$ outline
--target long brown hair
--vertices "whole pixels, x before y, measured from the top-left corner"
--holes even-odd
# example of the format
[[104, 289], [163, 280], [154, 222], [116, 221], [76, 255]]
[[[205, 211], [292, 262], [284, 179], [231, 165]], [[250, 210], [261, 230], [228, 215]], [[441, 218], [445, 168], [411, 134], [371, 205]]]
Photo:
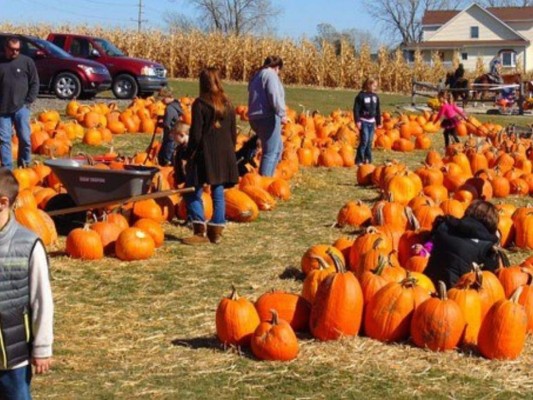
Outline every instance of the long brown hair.
[[230, 104], [229, 100], [223, 89], [218, 69], [213, 67], [209, 67], [202, 70], [199, 77], [200, 91], [199, 97], [206, 102], [214, 107], [217, 120], [223, 119], [227, 112]]

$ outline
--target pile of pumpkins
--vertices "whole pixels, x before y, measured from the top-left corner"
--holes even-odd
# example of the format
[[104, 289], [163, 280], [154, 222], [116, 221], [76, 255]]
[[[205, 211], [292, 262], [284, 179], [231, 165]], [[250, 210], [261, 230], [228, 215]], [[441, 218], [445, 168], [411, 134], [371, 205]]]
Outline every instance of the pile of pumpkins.
[[[447, 351], [460, 347], [478, 350], [480, 354], [489, 359], [516, 359], [523, 350], [527, 334], [533, 332], [533, 256], [519, 265], [499, 268], [496, 275], [473, 264], [473, 271], [461, 277], [456, 286], [448, 290], [441, 281], [436, 290], [430, 281], [430, 289], [410, 272], [386, 257], [384, 250], [377, 259], [372, 238], [376, 233], [362, 235], [350, 249], [351, 258], [360, 259], [363, 267], [346, 269], [342, 252], [334, 246], [312, 246], [302, 258], [302, 269], [306, 274], [301, 294], [276, 291], [264, 293], [254, 303], [237, 295], [235, 288], [230, 296], [221, 300], [216, 311], [216, 335], [224, 346], [250, 347], [257, 359], [287, 361], [297, 357], [299, 348], [296, 332], [309, 331], [316, 340], [326, 341], [361, 335], [384, 342], [402, 342], [411, 339], [414, 345], [434, 351]], [[369, 257], [375, 261], [373, 265], [368, 261]]]
[[[357, 171], [358, 185], [375, 185], [384, 197], [371, 207], [360, 201], [350, 201], [340, 209], [337, 218], [337, 225], [361, 229], [362, 233], [355, 238], [341, 237], [332, 244], [317, 244], [307, 249], [300, 262], [305, 277], [301, 294], [278, 292], [265, 293], [254, 303], [234, 295], [221, 301], [217, 310], [216, 321], [217, 335], [224, 345], [249, 346], [256, 358], [268, 360], [290, 360], [298, 355], [298, 341], [294, 332], [308, 329], [317, 340], [332, 340], [360, 334], [385, 342], [396, 342], [411, 339], [414, 345], [436, 351], [452, 350], [459, 347], [474, 348], [488, 359], [513, 359], [519, 356], [525, 344], [526, 335], [533, 332], [533, 256], [514, 266], [502, 265], [494, 274], [475, 265], [453, 288], [445, 288], [441, 282], [437, 286], [423, 273], [430, 254], [418, 251], [428, 240], [433, 222], [437, 216], [446, 214], [461, 218], [472, 200], [479, 199], [505, 198], [510, 194], [523, 196], [533, 193], [533, 179], [531, 165], [533, 158], [531, 140], [504, 133], [500, 127], [489, 124], [477, 125], [469, 121], [470, 136], [463, 144], [450, 146], [443, 158], [435, 151], [428, 152], [423, 166], [414, 171], [395, 161], [376, 166], [369, 164], [360, 166]], [[500, 216], [498, 228], [503, 245], [533, 250], [533, 207], [517, 207], [509, 203], [498, 203]]]

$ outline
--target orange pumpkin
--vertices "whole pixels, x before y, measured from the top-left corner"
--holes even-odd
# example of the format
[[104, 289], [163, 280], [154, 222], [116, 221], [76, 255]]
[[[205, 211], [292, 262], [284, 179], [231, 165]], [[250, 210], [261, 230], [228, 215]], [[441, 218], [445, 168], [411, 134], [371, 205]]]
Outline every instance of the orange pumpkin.
[[118, 258], [124, 261], [142, 260], [150, 258], [154, 254], [155, 245], [154, 241], [150, 235], [141, 229], [133, 227], [130, 227], [121, 232], [115, 243], [115, 252]]

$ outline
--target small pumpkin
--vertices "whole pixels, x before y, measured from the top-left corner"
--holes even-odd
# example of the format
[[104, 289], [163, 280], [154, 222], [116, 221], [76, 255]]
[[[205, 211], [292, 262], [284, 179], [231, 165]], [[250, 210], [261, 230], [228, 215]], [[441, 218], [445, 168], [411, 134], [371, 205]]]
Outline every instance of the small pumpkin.
[[76, 228], [69, 233], [66, 240], [66, 252], [70, 257], [85, 260], [95, 260], [102, 259], [104, 255], [104, 248], [100, 236], [97, 232], [90, 229], [89, 224], [85, 224], [84, 228]]
[[260, 323], [260, 319], [256, 309], [253, 303], [245, 298], [239, 296], [235, 287], [233, 286], [230, 296], [223, 298], [219, 303], [216, 312], [216, 330], [217, 336], [224, 346], [232, 345], [239, 346], [249, 346], [252, 335]]
[[142, 260], [150, 258], [154, 254], [155, 245], [154, 241], [150, 235], [141, 229], [134, 227], [130, 227], [121, 232], [115, 243], [115, 252], [118, 258], [124, 261]]
[[270, 321], [265, 321], [260, 323], [254, 332], [251, 338], [251, 349], [253, 354], [258, 358], [262, 360], [279, 361], [288, 361], [296, 358], [299, 350], [298, 342], [295, 334], [290, 324], [278, 317], [278, 313], [274, 310], [271, 311], [272, 316]]

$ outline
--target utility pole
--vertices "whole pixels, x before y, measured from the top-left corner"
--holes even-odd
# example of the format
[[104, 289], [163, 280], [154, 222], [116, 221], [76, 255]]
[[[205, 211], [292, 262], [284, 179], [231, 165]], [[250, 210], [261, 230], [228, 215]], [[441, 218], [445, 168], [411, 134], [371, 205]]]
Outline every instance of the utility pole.
[[[142, 0], [139, 0], [138, 5], [138, 16], [137, 20], [138, 32], [141, 32], [143, 22], [149, 22], [145, 19], [142, 19], [143, 9], [143, 4]], [[136, 20], [131, 19], [134, 21]]]

